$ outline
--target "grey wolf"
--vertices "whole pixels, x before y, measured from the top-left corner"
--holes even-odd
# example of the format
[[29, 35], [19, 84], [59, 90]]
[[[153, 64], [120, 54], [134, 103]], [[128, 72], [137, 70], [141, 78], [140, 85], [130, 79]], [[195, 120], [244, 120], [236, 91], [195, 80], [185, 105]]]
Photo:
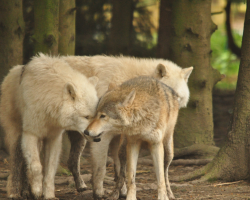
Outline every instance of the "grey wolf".
[[[101, 56], [68, 56], [62, 57], [72, 68], [80, 72], [88, 77], [93, 76], [98, 76], [99, 81], [96, 87], [98, 97], [101, 97], [108, 89], [110, 83], [118, 85], [122, 84], [123, 82], [135, 77], [141, 76], [141, 75], [153, 77], [170, 86], [178, 93], [180, 100], [180, 106], [185, 107], [189, 98], [189, 92], [187, 84], [188, 79], [192, 71], [192, 67], [182, 69], [174, 63], [170, 61], [162, 59], [151, 59], [128, 57], [120, 56], [116, 57], [110, 56]], [[115, 167], [116, 177], [119, 176], [121, 166], [119, 156], [118, 158], [119, 138], [119, 133], [116, 131], [109, 131], [103, 135], [100, 143], [91, 143], [91, 149], [93, 168], [93, 193], [95, 198], [102, 198], [104, 193], [103, 186], [103, 182], [106, 170], [106, 162], [108, 149], [110, 149], [111, 156], [115, 163]], [[69, 134], [69, 138], [73, 142], [71, 146], [75, 148], [70, 151], [70, 158], [68, 162], [68, 166], [72, 173], [76, 182], [77, 191], [83, 191], [86, 187], [80, 176], [79, 165], [79, 157], [84, 147], [84, 139], [73, 139], [79, 137], [77, 134]], [[126, 188], [124, 184], [121, 193], [122, 195], [126, 195]]]
[[[93, 77], [88, 79], [80, 73], [72, 69], [66, 62], [61, 59], [40, 54], [32, 59], [26, 66], [14, 66], [5, 78], [1, 86], [1, 94], [0, 113], [1, 123], [6, 133], [6, 142], [11, 158], [11, 171], [7, 185], [8, 198], [18, 198], [25, 194], [21, 192], [27, 190], [27, 185], [22, 182], [28, 182], [30, 186], [33, 197], [38, 198], [42, 196], [46, 199], [50, 199], [55, 197], [54, 190], [54, 178], [58, 163], [61, 146], [62, 135], [65, 130], [71, 130], [76, 131], [82, 134], [89, 123], [89, 120], [94, 116], [98, 99], [95, 87], [99, 78]], [[25, 171], [23, 157], [27, 168], [27, 181]], [[43, 159], [40, 157], [40, 152], [43, 147]], [[18, 152], [21, 147], [22, 153]]]
[[[164, 200], [168, 200], [167, 189], [171, 198], [174, 198], [170, 187], [168, 177], [168, 167], [173, 158], [173, 134], [178, 114], [179, 108], [183, 106], [183, 101], [175, 91], [163, 83], [153, 78], [145, 77], [138, 77], [127, 81], [119, 86], [115, 86], [111, 85], [108, 91], [102, 96], [97, 108], [97, 114], [84, 132], [87, 135], [91, 137], [96, 137], [103, 133], [110, 131], [116, 131], [126, 136], [127, 142], [127, 149], [128, 187], [127, 200], [136, 200], [136, 187], [135, 182], [136, 168], [139, 151], [142, 141], [147, 142], [153, 159], [156, 174], [158, 189], [158, 199]], [[164, 175], [164, 161], [166, 166]], [[164, 150], [165, 152], [165, 159], [164, 156]]]

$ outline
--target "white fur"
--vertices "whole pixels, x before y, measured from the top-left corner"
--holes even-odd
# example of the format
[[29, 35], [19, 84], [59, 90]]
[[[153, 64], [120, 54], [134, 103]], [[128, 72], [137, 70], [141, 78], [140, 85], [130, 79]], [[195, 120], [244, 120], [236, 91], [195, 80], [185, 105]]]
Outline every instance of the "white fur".
[[[193, 67], [183, 69], [170, 61], [162, 59], [141, 59], [130, 57], [118, 56], [120, 57], [106, 56], [95, 56], [91, 57], [87, 56], [65, 56], [67, 57], [62, 57], [72, 68], [77, 70], [88, 77], [92, 76], [96, 76], [100, 79], [96, 87], [98, 96], [101, 97], [108, 89], [110, 83], [118, 85], [132, 78], [143, 75], [155, 77], [174, 89], [179, 94], [179, 103], [180, 107], [185, 107], [189, 99], [189, 90], [187, 84], [188, 77], [192, 71]], [[103, 181], [106, 169], [106, 166], [105, 166], [109, 143], [117, 133], [107, 132], [102, 138], [100, 143], [92, 143], [91, 146], [93, 162], [93, 188], [95, 196], [100, 197], [103, 195]], [[111, 155], [114, 155], [113, 159], [114, 159], [116, 166], [120, 166], [119, 160], [116, 155], [117, 150], [116, 146], [110, 146]]]
[[[10, 155], [15, 153], [15, 142], [22, 133], [22, 149], [27, 165], [27, 173], [32, 192], [35, 197], [39, 197], [43, 194], [45, 199], [54, 198], [54, 178], [59, 160], [63, 130], [74, 130], [82, 133], [87, 126], [90, 118], [94, 116], [95, 111], [98, 99], [94, 85], [98, 82], [96, 77], [89, 80], [82, 74], [74, 70], [64, 61], [56, 57], [52, 57], [41, 54], [32, 59], [25, 67], [21, 66], [13, 67], [3, 81], [1, 88], [2, 95], [0, 109], [2, 125], [6, 132], [6, 143], [9, 148]], [[40, 141], [44, 142], [44, 166], [40, 160]]]

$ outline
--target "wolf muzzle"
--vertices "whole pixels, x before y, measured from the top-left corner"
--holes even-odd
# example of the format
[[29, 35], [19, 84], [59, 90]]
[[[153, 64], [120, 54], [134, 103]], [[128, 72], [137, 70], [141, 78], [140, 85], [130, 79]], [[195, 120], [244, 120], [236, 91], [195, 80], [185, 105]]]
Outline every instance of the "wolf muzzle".
[[96, 136], [90, 136], [90, 134], [88, 130], [84, 130], [84, 134], [89, 137], [92, 137], [94, 142], [100, 142], [101, 140], [101, 138], [99, 138], [103, 132], [99, 134]]

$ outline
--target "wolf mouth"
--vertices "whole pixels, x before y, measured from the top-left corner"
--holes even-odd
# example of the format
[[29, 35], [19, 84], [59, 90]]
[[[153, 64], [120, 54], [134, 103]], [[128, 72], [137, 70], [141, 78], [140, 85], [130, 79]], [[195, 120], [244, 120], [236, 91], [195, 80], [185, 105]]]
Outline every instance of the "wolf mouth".
[[101, 140], [101, 138], [99, 138], [103, 133], [102, 131], [101, 133], [94, 137], [93, 141], [96, 142], [100, 142]]

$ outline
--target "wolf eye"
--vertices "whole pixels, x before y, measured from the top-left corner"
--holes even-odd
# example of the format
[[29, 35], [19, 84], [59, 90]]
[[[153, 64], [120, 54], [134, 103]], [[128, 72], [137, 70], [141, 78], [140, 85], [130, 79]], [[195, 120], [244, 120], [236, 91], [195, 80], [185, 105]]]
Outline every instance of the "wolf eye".
[[102, 115], [104, 114], [100, 115], [100, 118], [105, 118], [106, 116], [107, 115]]
[[85, 116], [86, 120], [87, 119], [91, 118], [89, 116]]

